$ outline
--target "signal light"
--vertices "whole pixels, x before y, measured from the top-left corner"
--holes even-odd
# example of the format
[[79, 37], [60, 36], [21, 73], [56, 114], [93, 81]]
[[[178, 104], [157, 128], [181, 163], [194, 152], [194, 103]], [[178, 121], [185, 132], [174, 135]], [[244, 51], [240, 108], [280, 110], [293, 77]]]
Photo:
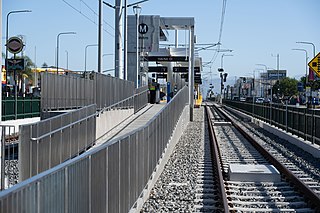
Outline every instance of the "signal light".
[[243, 81], [243, 83], [246, 83], [246, 78], [244, 76]]

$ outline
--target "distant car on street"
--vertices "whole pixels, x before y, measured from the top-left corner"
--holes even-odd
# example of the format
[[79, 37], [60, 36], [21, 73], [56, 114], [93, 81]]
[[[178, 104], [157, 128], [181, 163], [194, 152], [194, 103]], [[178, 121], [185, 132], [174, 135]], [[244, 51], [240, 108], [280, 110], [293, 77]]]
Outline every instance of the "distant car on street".
[[264, 103], [264, 98], [257, 98], [255, 102], [258, 103]]
[[240, 101], [245, 102], [246, 100], [246, 98], [244, 97], [240, 97]]

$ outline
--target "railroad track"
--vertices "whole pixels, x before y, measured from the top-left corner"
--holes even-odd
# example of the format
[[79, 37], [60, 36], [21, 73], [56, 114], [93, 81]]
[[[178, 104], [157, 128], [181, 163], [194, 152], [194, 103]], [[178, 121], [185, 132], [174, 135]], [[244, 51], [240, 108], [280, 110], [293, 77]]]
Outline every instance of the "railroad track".
[[[320, 185], [312, 178], [316, 175], [304, 174], [299, 167], [290, 167], [292, 163], [285, 164], [281, 163], [290, 161], [285, 154], [276, 155], [275, 149], [269, 149], [264, 142], [264, 137], [261, 133], [253, 134], [254, 129], [248, 129], [233, 118], [224, 114], [223, 110], [207, 106], [208, 123], [213, 149], [215, 166], [220, 172], [219, 186], [217, 187], [222, 194], [220, 197], [223, 210], [226, 212], [313, 212], [320, 211], [320, 198], [312, 188]], [[274, 171], [269, 179], [270, 174], [261, 175], [265, 168]], [[239, 173], [239, 168], [244, 168], [244, 171], [248, 171], [248, 174]], [[280, 160], [279, 156], [285, 157]], [[302, 175], [297, 177], [298, 173]], [[304, 183], [300, 178], [304, 179]], [[307, 186], [308, 182], [311, 185]], [[290, 171], [292, 168], [294, 172]], [[224, 192], [226, 196], [223, 196]]]
[[[213, 158], [212, 152], [214, 149], [211, 145], [209, 138], [209, 135], [205, 135], [204, 143], [202, 144], [200, 158], [197, 165], [198, 169], [196, 189], [195, 198], [194, 204], [195, 203], [194, 207], [196, 212], [223, 212], [224, 208], [223, 203], [223, 199], [225, 199], [225, 194], [219, 186], [223, 183], [222, 175], [219, 163]], [[208, 123], [205, 122], [205, 128], [207, 129]], [[224, 204], [227, 205], [227, 203]]]
[[18, 141], [19, 136], [16, 134], [14, 135], [10, 135], [5, 137], [5, 160], [18, 160], [18, 151], [19, 139]]

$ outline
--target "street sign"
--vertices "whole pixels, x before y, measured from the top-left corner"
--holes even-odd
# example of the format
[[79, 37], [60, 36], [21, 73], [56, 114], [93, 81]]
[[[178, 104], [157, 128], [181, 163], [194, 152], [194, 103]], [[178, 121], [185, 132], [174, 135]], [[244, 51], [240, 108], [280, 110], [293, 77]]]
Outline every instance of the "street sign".
[[148, 67], [148, 72], [151, 73], [166, 73], [167, 71], [167, 67], [161, 66], [157, 66], [159, 67]]
[[[173, 67], [173, 72], [186, 73], [188, 73], [188, 67]], [[200, 72], [200, 67], [194, 67], [194, 72]]]
[[309, 68], [316, 73], [319, 78], [320, 76], [320, 51], [308, 64]]
[[167, 74], [158, 74], [156, 75], [158, 80], [159, 78], [162, 79], [166, 79], [167, 78]]
[[24, 59], [7, 59], [7, 66], [8, 71], [20, 71], [24, 70], [25, 66]]
[[[196, 73], [194, 76], [194, 82], [198, 84], [202, 84], [201, 75], [200, 73]], [[186, 82], [188, 82], [189, 78], [188, 80], [188, 75], [186, 72], [185, 74], [181, 74], [181, 78], [185, 79]]]
[[6, 45], [9, 52], [13, 53], [11, 54], [16, 54], [22, 51], [22, 50], [24, 46], [23, 41], [18, 37], [10, 37]]
[[176, 62], [180, 61], [184, 62], [188, 62], [189, 58], [190, 57], [180, 56], [148, 56], [143, 58], [145, 59], [143, 60], [147, 61], [151, 61], [166, 62]]

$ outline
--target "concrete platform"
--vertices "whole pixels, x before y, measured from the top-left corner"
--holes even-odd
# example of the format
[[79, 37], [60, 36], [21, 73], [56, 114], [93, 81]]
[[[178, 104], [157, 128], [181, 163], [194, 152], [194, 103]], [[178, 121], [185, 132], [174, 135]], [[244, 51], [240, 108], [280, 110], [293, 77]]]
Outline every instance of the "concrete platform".
[[281, 177], [279, 172], [275, 167], [271, 165], [267, 165], [241, 164], [230, 164], [228, 174], [229, 172], [229, 180], [232, 181], [256, 182], [279, 182], [281, 181]]
[[128, 118], [123, 122], [111, 131], [99, 139], [97, 141], [95, 147], [99, 146], [115, 138], [120, 137], [134, 130], [143, 126], [148, 122], [165, 106], [166, 106], [166, 103], [162, 103], [158, 104], [149, 104], [138, 112]]
[[11, 127], [6, 129], [6, 134], [10, 134], [19, 132], [19, 126], [21, 125], [33, 123], [40, 121], [40, 117], [35, 117], [31, 118], [19, 119], [15, 120], [1, 121], [1, 125], [8, 126], [10, 126]]

